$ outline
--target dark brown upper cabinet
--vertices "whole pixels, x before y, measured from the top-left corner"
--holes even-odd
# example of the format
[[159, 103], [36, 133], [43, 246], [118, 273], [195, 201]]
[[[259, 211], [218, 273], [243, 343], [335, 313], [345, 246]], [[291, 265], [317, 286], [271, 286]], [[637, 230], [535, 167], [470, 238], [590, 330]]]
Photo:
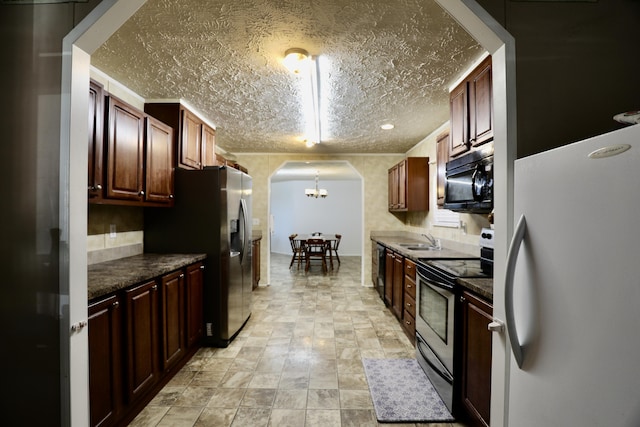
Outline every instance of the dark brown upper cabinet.
[[190, 169], [201, 169], [206, 166], [214, 166], [219, 164], [216, 158], [215, 149], [215, 130], [209, 126], [194, 113], [181, 104], [174, 102], [170, 103], [151, 103], [145, 104], [145, 112], [167, 124], [173, 128], [175, 132], [174, 141], [176, 149], [176, 167]]
[[104, 171], [103, 167], [104, 157], [104, 134], [103, 130], [104, 122], [104, 93], [103, 86], [97, 82], [91, 80], [89, 90], [88, 142], [88, 199], [102, 199], [104, 195]]
[[392, 167], [388, 171], [389, 212], [398, 212], [425, 211], [429, 210], [428, 199], [429, 175], [428, 163], [430, 158], [426, 157], [408, 157]]
[[113, 96], [105, 94], [99, 84], [93, 82], [90, 89], [89, 118], [89, 162], [88, 166], [89, 182], [89, 203], [150, 206], [173, 206], [174, 131], [171, 127]]
[[450, 134], [449, 157], [455, 157], [475, 147], [493, 140], [493, 113], [492, 90], [492, 66], [491, 57], [486, 57], [473, 71], [469, 73], [463, 81], [450, 92]]

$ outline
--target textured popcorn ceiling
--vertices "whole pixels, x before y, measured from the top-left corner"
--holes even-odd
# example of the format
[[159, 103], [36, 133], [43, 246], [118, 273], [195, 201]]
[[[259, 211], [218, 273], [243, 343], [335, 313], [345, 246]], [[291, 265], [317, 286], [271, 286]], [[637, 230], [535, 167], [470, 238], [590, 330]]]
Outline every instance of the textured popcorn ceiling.
[[[448, 89], [484, 52], [471, 37], [432, 0], [208, 0], [149, 0], [91, 58], [92, 65], [122, 83], [147, 100], [182, 99], [216, 125], [216, 143], [227, 152], [404, 153], [448, 119]], [[288, 72], [282, 65], [284, 50], [296, 46], [320, 57], [323, 116], [322, 143], [309, 149], [300, 140], [306, 128], [301, 103], [301, 78]], [[395, 130], [383, 131], [379, 126], [387, 121], [396, 125]]]

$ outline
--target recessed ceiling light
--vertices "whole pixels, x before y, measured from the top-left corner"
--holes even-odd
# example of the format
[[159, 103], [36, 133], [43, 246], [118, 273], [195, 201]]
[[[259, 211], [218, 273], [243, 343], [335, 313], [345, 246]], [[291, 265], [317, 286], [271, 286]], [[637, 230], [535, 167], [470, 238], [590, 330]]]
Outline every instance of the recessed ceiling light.
[[381, 129], [386, 130], [390, 130], [394, 128], [394, 125], [390, 123], [385, 123], [387, 124], [380, 125]]

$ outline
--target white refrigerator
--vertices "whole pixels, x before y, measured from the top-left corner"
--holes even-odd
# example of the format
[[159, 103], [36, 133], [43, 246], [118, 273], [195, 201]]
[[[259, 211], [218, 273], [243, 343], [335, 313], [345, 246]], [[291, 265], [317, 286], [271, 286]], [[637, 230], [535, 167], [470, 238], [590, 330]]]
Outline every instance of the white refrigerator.
[[508, 255], [505, 285], [505, 310], [508, 336], [512, 349], [508, 371], [507, 419], [509, 427], [572, 426], [640, 427], [640, 125], [635, 125], [515, 161], [515, 179], [514, 210], [516, 227]]

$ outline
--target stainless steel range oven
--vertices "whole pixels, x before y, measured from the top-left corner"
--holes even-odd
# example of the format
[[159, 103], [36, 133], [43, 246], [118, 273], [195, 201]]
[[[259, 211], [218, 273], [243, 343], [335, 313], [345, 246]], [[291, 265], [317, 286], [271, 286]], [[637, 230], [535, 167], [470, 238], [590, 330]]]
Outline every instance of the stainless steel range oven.
[[436, 260], [422, 261], [417, 264], [416, 324], [416, 359], [425, 372], [449, 410], [453, 413], [453, 394], [455, 377], [454, 358], [454, 334], [456, 297], [458, 293], [456, 281], [458, 277], [489, 277], [481, 271], [480, 258], [461, 260]]

